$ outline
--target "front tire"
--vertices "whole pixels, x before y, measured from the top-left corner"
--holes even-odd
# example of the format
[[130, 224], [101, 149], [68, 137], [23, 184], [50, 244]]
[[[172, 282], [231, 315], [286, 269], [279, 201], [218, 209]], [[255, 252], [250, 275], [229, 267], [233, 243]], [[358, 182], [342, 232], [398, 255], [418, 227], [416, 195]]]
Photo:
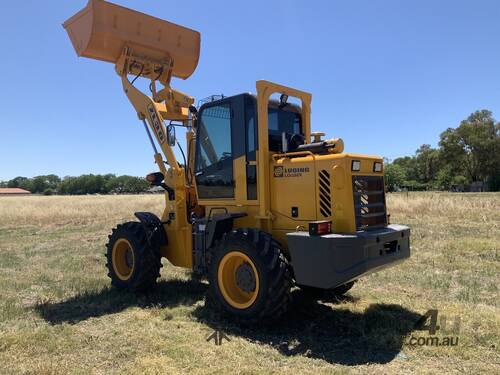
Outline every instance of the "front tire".
[[133, 291], [144, 291], [153, 287], [156, 283], [156, 279], [160, 276], [159, 272], [161, 267], [161, 257], [159, 248], [149, 245], [147, 239], [146, 232], [142, 224], [138, 222], [126, 222], [113, 229], [106, 246], [107, 250], [106, 256], [107, 260], [108, 275], [111, 279], [111, 284], [116, 287]]
[[225, 234], [220, 242], [213, 248], [208, 277], [210, 282], [209, 297], [215, 306], [224, 312], [240, 320], [253, 321], [278, 318], [286, 312], [291, 299], [290, 292], [292, 281], [289, 265], [278, 244], [268, 233], [255, 229], [237, 229]]

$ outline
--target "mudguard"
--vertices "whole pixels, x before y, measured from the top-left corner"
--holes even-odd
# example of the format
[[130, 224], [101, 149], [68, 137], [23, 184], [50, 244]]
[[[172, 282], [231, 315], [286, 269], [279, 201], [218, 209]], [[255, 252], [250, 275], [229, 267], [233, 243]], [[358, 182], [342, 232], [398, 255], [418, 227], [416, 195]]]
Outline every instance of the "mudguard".
[[160, 247], [168, 244], [168, 239], [162, 223], [160, 219], [154, 214], [149, 212], [135, 212], [134, 214], [139, 220], [143, 226], [146, 231], [147, 235], [147, 240], [149, 245], [156, 246]]

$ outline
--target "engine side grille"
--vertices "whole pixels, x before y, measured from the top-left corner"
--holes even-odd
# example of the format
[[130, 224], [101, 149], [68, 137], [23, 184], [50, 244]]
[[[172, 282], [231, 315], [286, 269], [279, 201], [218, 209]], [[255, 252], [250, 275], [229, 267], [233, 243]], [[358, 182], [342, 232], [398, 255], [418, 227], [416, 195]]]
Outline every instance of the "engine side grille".
[[325, 170], [321, 170], [318, 175], [319, 187], [319, 207], [321, 215], [326, 218], [330, 217], [332, 213], [331, 209], [332, 205], [331, 198], [331, 193], [330, 174]]
[[355, 211], [356, 225], [357, 230], [362, 230], [382, 227], [387, 224], [384, 185], [384, 180], [382, 176], [352, 176], [353, 189], [354, 207]]

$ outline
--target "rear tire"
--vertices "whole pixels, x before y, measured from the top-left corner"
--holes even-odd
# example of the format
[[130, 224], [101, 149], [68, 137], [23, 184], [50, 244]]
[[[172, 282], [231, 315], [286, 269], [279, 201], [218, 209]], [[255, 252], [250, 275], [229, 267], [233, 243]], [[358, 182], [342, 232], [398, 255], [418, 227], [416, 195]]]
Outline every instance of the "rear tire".
[[289, 264], [278, 244], [268, 233], [255, 229], [237, 229], [225, 234], [215, 247], [211, 251], [211, 256], [208, 277], [210, 283], [209, 298], [214, 306], [220, 310], [240, 320], [251, 321], [272, 320], [281, 316], [286, 312], [291, 300], [290, 291], [292, 284], [292, 279]]
[[160, 275], [161, 261], [160, 251], [158, 247], [150, 246], [147, 241], [146, 231], [141, 223], [137, 222], [126, 222], [113, 229], [106, 246], [107, 250], [106, 256], [107, 260], [108, 275], [111, 279], [111, 284], [117, 288], [126, 289], [133, 291], [143, 291], [153, 288], [157, 279]]

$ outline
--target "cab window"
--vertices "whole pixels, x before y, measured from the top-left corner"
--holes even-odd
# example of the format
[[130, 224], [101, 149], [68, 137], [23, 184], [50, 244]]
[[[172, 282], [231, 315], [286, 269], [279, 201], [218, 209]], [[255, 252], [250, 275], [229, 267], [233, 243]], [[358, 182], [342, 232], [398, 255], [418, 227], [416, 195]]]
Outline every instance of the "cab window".
[[268, 112], [269, 147], [269, 150], [277, 152], [281, 151], [282, 145], [282, 133], [284, 132], [290, 134], [302, 134], [301, 117], [300, 113], [291, 110], [286, 107], [282, 108], [270, 106], [269, 105]]
[[231, 107], [230, 103], [225, 103], [204, 108], [201, 112], [198, 126], [196, 160], [196, 170], [195, 174], [199, 198], [204, 199], [229, 198], [234, 198], [233, 163], [233, 157], [231, 137]]

